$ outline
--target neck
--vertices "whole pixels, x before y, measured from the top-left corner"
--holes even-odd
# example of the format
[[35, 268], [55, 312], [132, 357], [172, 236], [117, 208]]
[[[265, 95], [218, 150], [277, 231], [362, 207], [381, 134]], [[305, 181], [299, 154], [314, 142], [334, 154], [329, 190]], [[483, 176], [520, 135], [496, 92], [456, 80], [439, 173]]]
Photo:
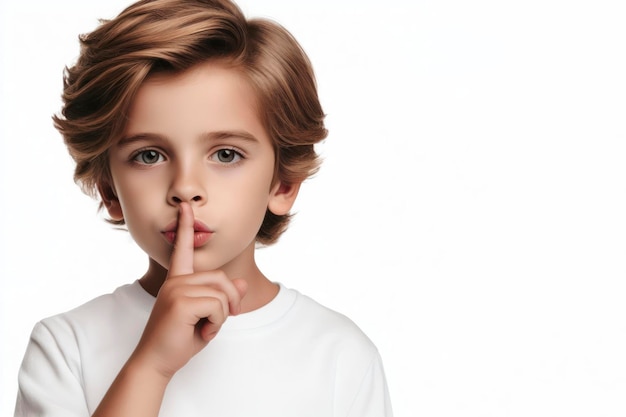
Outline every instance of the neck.
[[[225, 265], [220, 269], [231, 279], [239, 278], [245, 280], [249, 286], [246, 294], [242, 301], [242, 313], [244, 313], [255, 310], [267, 304], [275, 297], [278, 292], [278, 286], [265, 277], [259, 269], [254, 260], [254, 247], [252, 247], [252, 261], [242, 265], [234, 265], [234, 263]], [[156, 297], [161, 287], [167, 278], [168, 270], [150, 257], [147, 271], [139, 280], [141, 286], [152, 296]]]

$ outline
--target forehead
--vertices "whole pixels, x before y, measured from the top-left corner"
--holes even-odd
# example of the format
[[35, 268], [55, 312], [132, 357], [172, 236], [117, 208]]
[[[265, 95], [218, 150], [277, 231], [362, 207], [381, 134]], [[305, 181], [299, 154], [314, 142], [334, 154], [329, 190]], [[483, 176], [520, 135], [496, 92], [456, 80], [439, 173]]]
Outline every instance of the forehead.
[[159, 73], [149, 76], [139, 89], [130, 107], [124, 136], [149, 132], [174, 137], [186, 135], [196, 135], [213, 131], [236, 130], [248, 131], [255, 136], [267, 139], [267, 133], [261, 120], [256, 93], [244, 75], [238, 70], [219, 63], [207, 62], [195, 66], [181, 73]]

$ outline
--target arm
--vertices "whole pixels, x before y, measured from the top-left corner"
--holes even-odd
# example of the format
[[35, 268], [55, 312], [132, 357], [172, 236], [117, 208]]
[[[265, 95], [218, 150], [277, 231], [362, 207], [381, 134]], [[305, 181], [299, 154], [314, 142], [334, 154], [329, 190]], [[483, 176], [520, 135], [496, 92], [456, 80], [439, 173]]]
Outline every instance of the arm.
[[168, 276], [160, 290], [152, 312], [137, 347], [112, 384], [93, 415], [95, 417], [131, 416], [136, 417], [154, 417], [158, 415], [166, 388], [173, 375], [214, 338], [229, 314], [239, 314], [241, 298], [245, 295], [246, 287], [242, 280], [231, 281], [222, 273], [218, 271], [195, 273], [193, 269], [194, 247], [193, 214], [189, 205], [182, 203], [180, 209], [175, 248], [171, 258]]
[[110, 387], [93, 416], [134, 416], [139, 417], [146, 416], [158, 416], [165, 391], [170, 379], [155, 371], [150, 365], [139, 360], [133, 355], [124, 366]]

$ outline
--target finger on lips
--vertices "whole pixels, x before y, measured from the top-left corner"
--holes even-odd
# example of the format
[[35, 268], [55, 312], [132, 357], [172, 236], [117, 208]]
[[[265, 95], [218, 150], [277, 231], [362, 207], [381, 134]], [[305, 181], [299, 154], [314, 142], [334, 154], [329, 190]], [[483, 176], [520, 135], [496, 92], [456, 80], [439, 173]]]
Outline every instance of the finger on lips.
[[168, 277], [172, 276], [193, 274], [193, 267], [194, 245], [194, 216], [190, 204], [182, 202], [179, 206], [178, 220], [174, 247], [170, 261], [170, 265]]
[[[185, 202], [180, 202], [179, 209], [176, 236], [173, 251], [170, 260], [170, 265], [168, 277], [194, 274], [193, 262], [194, 260], [194, 214], [190, 205]], [[217, 289], [223, 295], [217, 298], [222, 301], [224, 310], [226, 316], [239, 314], [241, 310], [240, 304], [248, 286], [245, 281], [240, 279], [232, 281], [221, 271], [212, 271], [204, 285], [210, 285]]]

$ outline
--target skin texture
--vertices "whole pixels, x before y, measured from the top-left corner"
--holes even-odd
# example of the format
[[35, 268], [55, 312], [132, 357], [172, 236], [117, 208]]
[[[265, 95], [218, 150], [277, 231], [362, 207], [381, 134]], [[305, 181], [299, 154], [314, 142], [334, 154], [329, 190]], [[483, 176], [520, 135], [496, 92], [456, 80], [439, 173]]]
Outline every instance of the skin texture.
[[156, 296], [156, 302], [138, 346], [108, 391], [94, 416], [157, 416], [167, 383], [172, 376], [215, 337], [228, 316], [254, 310], [268, 303], [277, 294], [278, 288], [261, 273], [254, 260], [255, 239], [267, 208], [279, 215], [288, 213], [297, 195], [299, 184], [285, 184], [274, 179], [274, 154], [272, 144], [258, 116], [252, 89], [238, 72], [215, 63], [203, 63], [181, 74], [153, 76], [142, 86], [131, 108], [125, 136], [109, 150], [112, 184], [99, 184], [105, 206], [113, 219], [124, 219], [133, 238], [149, 257], [149, 269], [139, 282], [147, 291]]

